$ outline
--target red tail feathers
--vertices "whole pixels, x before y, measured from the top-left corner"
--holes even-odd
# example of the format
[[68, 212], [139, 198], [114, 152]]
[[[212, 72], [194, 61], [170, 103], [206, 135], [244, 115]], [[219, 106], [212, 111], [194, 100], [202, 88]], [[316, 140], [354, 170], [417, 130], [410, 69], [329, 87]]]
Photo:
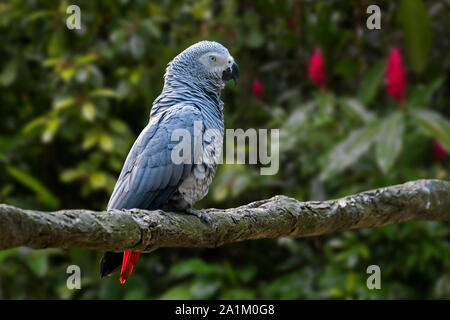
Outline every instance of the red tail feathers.
[[124, 284], [130, 275], [134, 266], [135, 265], [140, 254], [140, 252], [137, 252], [125, 251], [123, 257], [122, 267], [120, 277], [120, 282]]

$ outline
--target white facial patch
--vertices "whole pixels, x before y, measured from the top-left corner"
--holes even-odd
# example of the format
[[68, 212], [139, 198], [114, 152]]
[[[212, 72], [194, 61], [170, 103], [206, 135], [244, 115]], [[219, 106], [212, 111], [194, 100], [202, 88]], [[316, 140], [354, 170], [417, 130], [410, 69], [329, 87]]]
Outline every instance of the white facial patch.
[[234, 61], [232, 57], [228, 55], [224, 55], [219, 53], [212, 53], [210, 52], [203, 55], [199, 58], [199, 60], [206, 68], [212, 72], [218, 73], [222, 72], [228, 68], [232, 66], [233, 61]]

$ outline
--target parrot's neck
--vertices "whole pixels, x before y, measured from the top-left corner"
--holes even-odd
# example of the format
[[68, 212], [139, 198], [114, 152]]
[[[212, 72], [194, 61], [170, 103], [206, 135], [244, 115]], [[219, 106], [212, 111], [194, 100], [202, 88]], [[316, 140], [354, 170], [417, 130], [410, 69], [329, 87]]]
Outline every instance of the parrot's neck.
[[209, 113], [215, 113], [219, 118], [223, 116], [222, 110], [223, 108], [223, 103], [220, 99], [220, 94], [223, 87], [223, 83], [213, 83], [210, 81], [204, 81], [199, 83], [190, 79], [176, 77], [168, 74], [165, 79], [165, 83], [162, 91], [159, 97], [155, 99], [151, 112], [151, 116], [158, 114], [179, 103], [187, 102], [195, 104], [201, 109]]

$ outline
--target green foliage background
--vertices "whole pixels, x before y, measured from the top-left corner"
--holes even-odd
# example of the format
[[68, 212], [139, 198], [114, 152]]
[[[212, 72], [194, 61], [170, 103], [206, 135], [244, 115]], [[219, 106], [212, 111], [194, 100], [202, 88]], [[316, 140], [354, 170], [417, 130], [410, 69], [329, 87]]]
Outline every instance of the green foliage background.
[[[0, 5], [0, 202], [33, 209], [54, 210], [66, 208], [104, 209], [124, 160], [134, 140], [147, 122], [151, 104], [162, 88], [165, 65], [177, 54], [189, 45], [203, 39], [217, 40], [229, 48], [241, 68], [241, 80], [237, 86], [229, 84], [223, 93], [226, 128], [280, 128], [280, 170], [276, 176], [261, 176], [257, 165], [222, 165], [208, 195], [197, 207], [232, 207], [281, 193], [302, 200], [334, 198], [373, 188], [424, 178], [449, 179], [449, 156], [439, 159], [433, 156], [433, 139], [450, 149], [449, 94], [445, 89], [450, 68], [449, 48], [450, 13], [448, 1], [376, 1], [382, 12], [382, 30], [366, 29], [366, 8], [375, 1], [215, 1], [211, 0], [171, 1], [39, 1], [11, 0]], [[129, 299], [218, 298], [222, 299], [389, 298], [450, 298], [450, 227], [447, 223], [417, 222], [302, 239], [261, 240], [227, 245], [216, 249], [164, 249], [142, 256], [126, 286], [120, 284], [117, 277], [99, 280], [98, 267], [101, 252], [57, 249], [35, 250], [20, 248], [0, 252], [0, 299]], [[404, 109], [399, 109], [383, 90], [385, 59], [393, 46], [401, 48], [408, 73], [407, 101]], [[315, 48], [321, 48], [326, 60], [327, 90], [321, 93], [308, 79], [306, 69], [308, 58]], [[70, 291], [66, 286], [66, 267], [71, 264], [80, 265], [82, 273], [82, 289]], [[366, 268], [373, 264], [380, 265], [382, 273], [382, 290], [368, 290]], [[72, 3], [81, 7], [82, 31], [68, 30], [66, 9]], [[252, 94], [252, 83], [256, 78], [263, 82], [265, 92], [260, 99]]]

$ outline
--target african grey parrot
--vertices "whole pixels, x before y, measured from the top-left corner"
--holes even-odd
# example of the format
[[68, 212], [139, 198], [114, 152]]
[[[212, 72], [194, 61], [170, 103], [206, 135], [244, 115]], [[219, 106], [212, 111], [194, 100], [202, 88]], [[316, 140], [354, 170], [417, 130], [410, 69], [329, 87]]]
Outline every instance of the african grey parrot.
[[[108, 204], [108, 209], [127, 209], [138, 208], [151, 210], [160, 209], [183, 211], [195, 215], [204, 220], [210, 220], [209, 216], [193, 208], [194, 203], [204, 197], [214, 176], [222, 149], [224, 127], [223, 110], [223, 103], [220, 99], [220, 93], [224, 86], [224, 81], [237, 80], [239, 76], [239, 68], [226, 48], [217, 42], [201, 41], [189, 47], [177, 56], [168, 64], [164, 78], [164, 86], [161, 94], [153, 103], [149, 122], [136, 140], [127, 157]], [[130, 275], [140, 253], [127, 251], [123, 253], [105, 252], [100, 263], [100, 277], [108, 276], [122, 266], [120, 279], [123, 284]], [[173, 141], [174, 133], [179, 131], [189, 133], [191, 137], [182, 137], [178, 140], [187, 143], [192, 149], [187, 152], [177, 148], [177, 141]], [[173, 161], [174, 149], [183, 157], [184, 161]], [[195, 146], [195, 142], [200, 134], [200, 143]]]

